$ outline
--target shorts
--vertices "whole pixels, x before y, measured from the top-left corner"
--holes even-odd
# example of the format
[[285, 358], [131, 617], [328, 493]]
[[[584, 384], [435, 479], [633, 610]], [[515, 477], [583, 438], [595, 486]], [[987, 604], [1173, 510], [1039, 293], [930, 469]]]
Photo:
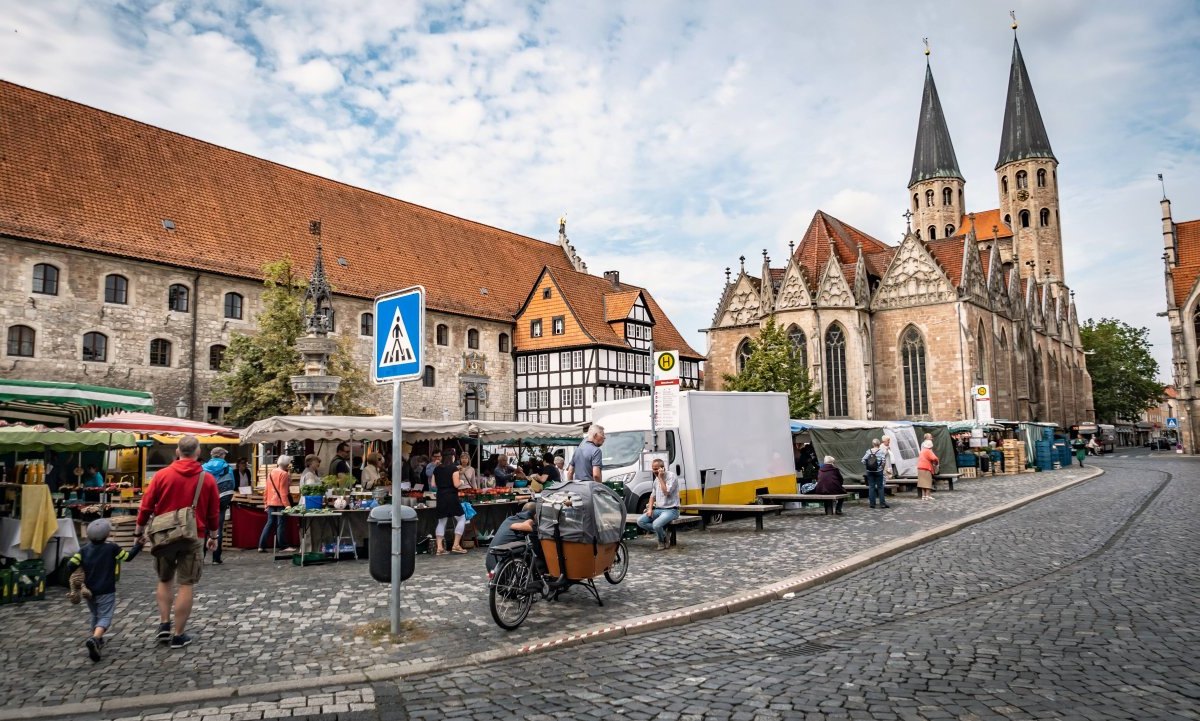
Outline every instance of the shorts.
[[201, 578], [203, 543], [198, 539], [194, 539], [189, 542], [181, 542], [170, 546], [164, 549], [154, 549], [155, 566], [158, 579], [162, 582], [170, 582], [176, 579], [180, 585], [193, 585]]
[[99, 627], [107, 630], [111, 624], [115, 609], [116, 598], [115, 593], [102, 594], [87, 600], [87, 604], [90, 612], [91, 628]]

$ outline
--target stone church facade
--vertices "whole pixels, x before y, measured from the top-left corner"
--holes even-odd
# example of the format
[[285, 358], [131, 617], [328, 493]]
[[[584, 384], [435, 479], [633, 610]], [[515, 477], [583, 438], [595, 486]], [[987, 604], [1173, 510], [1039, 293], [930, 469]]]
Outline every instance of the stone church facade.
[[927, 65], [912, 171], [908, 187], [910, 225], [899, 245], [891, 246], [819, 210], [798, 244], [790, 243], [786, 263], [775, 268], [764, 249], [761, 271], [747, 271], [744, 257], [736, 277], [728, 274], [708, 335], [705, 388], [720, 389], [725, 375], [740, 371], [751, 341], [769, 318], [785, 329], [822, 399], [821, 418], [952, 420], [975, 417], [973, 390], [980, 385], [989, 386], [994, 419], [1049, 421], [1063, 427], [1094, 419], [1090, 376], [1087, 372], [1073, 295], [1065, 281], [1059, 213], [1057, 166], [1018, 43], [1015, 39], [996, 175], [999, 208], [967, 212], [965, 188], [931, 70]]
[[1173, 217], [1170, 200], [1164, 197], [1161, 202], [1162, 219], [1163, 255], [1166, 285], [1167, 316], [1171, 335], [1172, 361], [1172, 375], [1177, 396], [1172, 399], [1168, 388], [1167, 412], [1174, 415], [1178, 424], [1178, 439], [1186, 453], [1195, 453], [1197, 438], [1200, 438], [1200, 399], [1196, 393], [1200, 382], [1200, 219], [1176, 222]]

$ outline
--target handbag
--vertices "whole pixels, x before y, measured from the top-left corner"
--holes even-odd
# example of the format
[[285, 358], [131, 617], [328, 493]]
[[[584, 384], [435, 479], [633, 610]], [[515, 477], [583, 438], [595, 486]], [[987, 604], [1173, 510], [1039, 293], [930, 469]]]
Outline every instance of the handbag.
[[191, 506], [177, 509], [161, 515], [154, 515], [148, 527], [147, 531], [152, 547], [152, 553], [157, 555], [161, 549], [165, 550], [169, 547], [184, 541], [198, 540], [198, 531], [195, 510], [203, 483], [203, 469], [197, 476], [196, 488]]
[[461, 506], [465, 520], [472, 520], [477, 514], [477, 512], [469, 501], [462, 501]]

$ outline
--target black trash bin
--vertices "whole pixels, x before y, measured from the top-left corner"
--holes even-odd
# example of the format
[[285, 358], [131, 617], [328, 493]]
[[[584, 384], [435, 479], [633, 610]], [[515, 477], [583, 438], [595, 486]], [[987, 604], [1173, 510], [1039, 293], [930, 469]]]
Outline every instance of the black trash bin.
[[[369, 534], [369, 570], [372, 578], [381, 583], [391, 583], [392, 525], [393, 505], [383, 505], [372, 508], [368, 516]], [[401, 547], [402, 551], [401, 574], [401, 581], [406, 580], [413, 575], [415, 564], [417, 513], [413, 508], [401, 505]]]

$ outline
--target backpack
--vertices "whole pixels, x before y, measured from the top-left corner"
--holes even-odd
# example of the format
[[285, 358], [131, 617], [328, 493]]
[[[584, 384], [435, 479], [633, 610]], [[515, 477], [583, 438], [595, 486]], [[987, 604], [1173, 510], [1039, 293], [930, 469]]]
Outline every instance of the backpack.
[[866, 457], [864, 465], [867, 472], [877, 472], [880, 470], [881, 466], [880, 460], [876, 452], [871, 452]]

